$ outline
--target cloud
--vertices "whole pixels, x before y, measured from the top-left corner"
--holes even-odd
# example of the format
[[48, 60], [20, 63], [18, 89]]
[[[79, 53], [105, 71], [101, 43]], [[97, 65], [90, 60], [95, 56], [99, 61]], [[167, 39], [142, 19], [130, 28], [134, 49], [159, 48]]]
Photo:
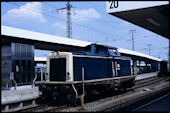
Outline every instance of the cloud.
[[58, 22], [57, 22], [52, 25], [52, 26], [58, 29], [62, 30], [66, 30], [66, 25], [62, 23]]
[[2, 18], [4, 20], [19, 19], [17, 20], [24, 19], [32, 19], [37, 20], [41, 22], [46, 22], [46, 21], [41, 13], [42, 13], [42, 4], [39, 2], [28, 2], [30, 3], [26, 3], [26, 4], [21, 6], [18, 8], [12, 9], [7, 12]]
[[[101, 16], [98, 12], [97, 13], [95, 9], [91, 8], [84, 10], [76, 10], [72, 11], [72, 20], [75, 21], [81, 22], [82, 21], [88, 21], [101, 18]], [[66, 10], [64, 11], [59, 11], [59, 14], [65, 17], [66, 17]]]
[[87, 21], [101, 18], [101, 15], [94, 10], [96, 9], [90, 8], [86, 10], [76, 10], [72, 13], [75, 14], [73, 16], [73, 20], [80, 21], [85, 21], [86, 20]]

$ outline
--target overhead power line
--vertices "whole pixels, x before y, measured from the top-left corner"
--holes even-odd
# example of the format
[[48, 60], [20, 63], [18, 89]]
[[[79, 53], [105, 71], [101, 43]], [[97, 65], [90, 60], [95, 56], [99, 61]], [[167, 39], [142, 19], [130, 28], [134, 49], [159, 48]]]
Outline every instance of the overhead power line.
[[68, 1], [65, 8], [61, 8], [57, 9], [57, 13], [60, 9], [61, 10], [67, 9], [67, 22], [66, 26], [67, 24], [66, 29], [67, 27], [66, 34], [67, 39], [68, 38], [72, 38], [72, 29], [71, 16], [71, 8], [73, 8], [73, 7], [70, 3], [70, 1]]
[[[99, 19], [101, 20], [95, 20], [95, 22], [97, 22], [101, 24], [102, 21], [104, 23], [102, 24], [107, 24], [107, 26], [109, 26], [113, 28], [121, 29], [121, 28], [115, 25], [115, 23], [118, 24], [117, 22], [110, 21], [103, 19]], [[112, 20], [114, 19], [112, 18], [110, 18], [108, 14], [105, 13], [96, 6], [93, 4], [89, 4], [92, 5], [94, 7], [95, 7], [102, 13]], [[88, 9], [90, 7], [85, 6], [83, 3], [79, 2], [78, 2], [80, 5]], [[109, 23], [109, 24], [108, 25], [108, 23]], [[113, 23], [114, 23], [114, 24], [113, 24]]]
[[[108, 34], [117, 38], [122, 38], [124, 37], [117, 36], [110, 33], [105, 32], [91, 27], [80, 24], [73, 22], [72, 21], [73, 24], [83, 27], [90, 29], [97, 32]], [[67, 20], [59, 18], [59, 17], [54, 16], [41, 12], [40, 12], [36, 10], [31, 9], [26, 7], [22, 7], [29, 10], [35, 12], [42, 14], [45, 14], [43, 15], [47, 16], [58, 19], [63, 21], [67, 21]], [[17, 6], [21, 6], [21, 5], [14, 3], [10, 2], [6, 2]]]
[[45, 2], [41, 2], [44, 4], [48, 6], [50, 6], [56, 8], [60, 8], [53, 5], [49, 4]]

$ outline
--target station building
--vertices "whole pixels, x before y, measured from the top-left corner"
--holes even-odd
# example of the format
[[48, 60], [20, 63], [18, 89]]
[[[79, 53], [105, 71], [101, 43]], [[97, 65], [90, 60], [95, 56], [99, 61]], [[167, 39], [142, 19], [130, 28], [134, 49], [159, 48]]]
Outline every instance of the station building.
[[17, 85], [31, 84], [32, 80], [34, 77], [34, 45], [24, 44], [11, 42], [1, 43], [1, 87], [5, 87], [7, 85], [7, 81], [11, 80], [10, 79], [10, 74], [12, 71], [15, 76], [14, 75], [14, 79], [17, 83]]

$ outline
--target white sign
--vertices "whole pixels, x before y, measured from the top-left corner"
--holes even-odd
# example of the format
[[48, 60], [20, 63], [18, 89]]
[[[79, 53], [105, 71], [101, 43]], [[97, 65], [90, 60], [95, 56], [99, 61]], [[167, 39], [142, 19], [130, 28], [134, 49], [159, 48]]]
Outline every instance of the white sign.
[[109, 13], [113, 13], [125, 11], [138, 9], [152, 7], [156, 6], [165, 5], [169, 4], [169, 1], [106, 1], [106, 12]]

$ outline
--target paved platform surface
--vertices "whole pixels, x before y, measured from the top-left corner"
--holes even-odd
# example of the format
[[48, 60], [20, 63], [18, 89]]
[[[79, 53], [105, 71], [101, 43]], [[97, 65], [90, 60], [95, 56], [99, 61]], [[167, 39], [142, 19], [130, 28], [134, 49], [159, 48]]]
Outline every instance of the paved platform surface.
[[34, 87], [31, 87], [31, 85], [28, 85], [24, 86], [19, 86], [15, 89], [17, 90], [13, 90], [13, 88], [9, 90], [2, 90], [1, 93], [1, 105], [9, 104], [11, 103], [15, 103], [28, 100], [37, 99], [35, 98], [39, 97], [39, 90], [38, 86]]
[[144, 79], [147, 78], [155, 76], [157, 76], [157, 73], [159, 72], [149, 72], [151, 73], [138, 74], [135, 79], [136, 80]]

